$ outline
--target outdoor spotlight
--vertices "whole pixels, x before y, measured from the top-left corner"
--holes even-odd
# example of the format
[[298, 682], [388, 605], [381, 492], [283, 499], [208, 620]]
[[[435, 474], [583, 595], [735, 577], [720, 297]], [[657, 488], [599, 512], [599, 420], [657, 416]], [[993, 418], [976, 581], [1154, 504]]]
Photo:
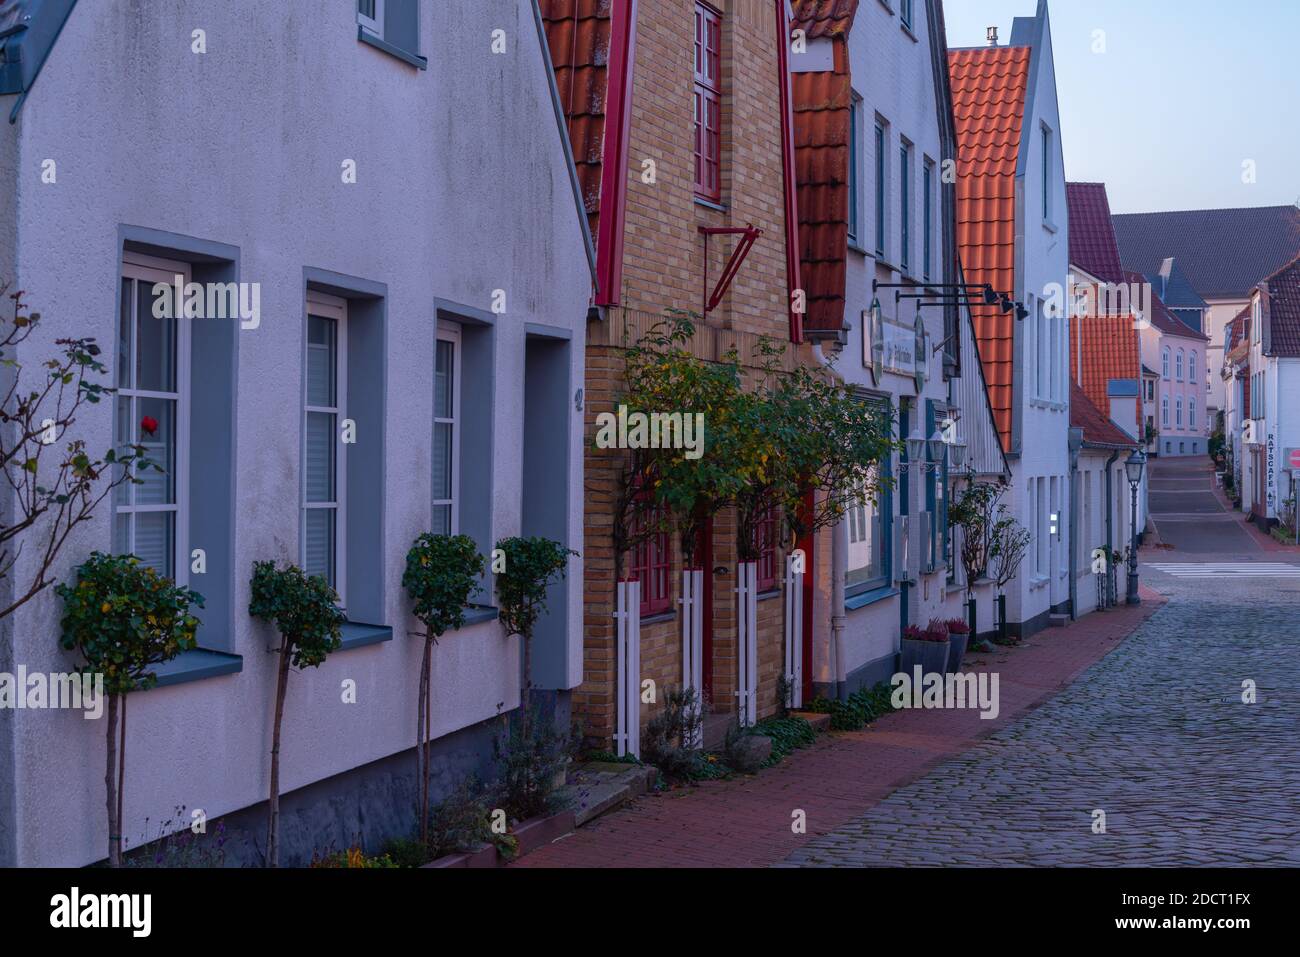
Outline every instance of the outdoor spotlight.
[[1028, 309], [1019, 303], [1016, 303], [1016, 314], [1017, 320], [1022, 321], [1026, 319], [1030, 314]]
[[983, 303], [990, 306], [997, 304], [999, 297], [991, 285], [986, 283], [983, 287]]
[[1001, 296], [1000, 309], [1003, 314], [1011, 313], [1015, 307], [1015, 302], [1006, 296]]

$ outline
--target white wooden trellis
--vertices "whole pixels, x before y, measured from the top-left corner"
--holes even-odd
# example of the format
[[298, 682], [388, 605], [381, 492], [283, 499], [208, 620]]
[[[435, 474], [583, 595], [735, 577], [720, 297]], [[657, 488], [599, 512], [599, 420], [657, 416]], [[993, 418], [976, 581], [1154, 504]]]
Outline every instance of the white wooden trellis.
[[[703, 709], [703, 603], [704, 599], [703, 578], [703, 569], [685, 569], [682, 573], [682, 596], [679, 600], [682, 606], [681, 625], [682, 657], [682, 688], [694, 690], [696, 696], [696, 708]], [[688, 745], [697, 748], [702, 746], [702, 729]]]
[[736, 694], [738, 701], [738, 719], [742, 727], [753, 726], [757, 721], [757, 642], [758, 634], [757, 611], [757, 562], [747, 562], [738, 564], [737, 611], [737, 649], [738, 677]]
[[803, 603], [804, 599], [803, 588], [804, 571], [795, 571], [796, 566], [802, 568], [804, 561], [803, 554], [786, 556], [785, 595], [785, 679], [789, 690], [788, 707], [797, 709], [803, 706]]
[[630, 754], [640, 758], [640, 623], [641, 583], [635, 580], [616, 583], [616, 648], [617, 694], [615, 742], [618, 756]]

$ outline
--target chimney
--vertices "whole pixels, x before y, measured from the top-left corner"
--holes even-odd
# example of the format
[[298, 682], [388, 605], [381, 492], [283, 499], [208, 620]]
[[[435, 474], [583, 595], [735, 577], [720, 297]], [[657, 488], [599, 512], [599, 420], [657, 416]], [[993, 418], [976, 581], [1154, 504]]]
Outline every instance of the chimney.
[[998, 28], [995, 26], [991, 26], [987, 28], [987, 41], [990, 46], [998, 47]]

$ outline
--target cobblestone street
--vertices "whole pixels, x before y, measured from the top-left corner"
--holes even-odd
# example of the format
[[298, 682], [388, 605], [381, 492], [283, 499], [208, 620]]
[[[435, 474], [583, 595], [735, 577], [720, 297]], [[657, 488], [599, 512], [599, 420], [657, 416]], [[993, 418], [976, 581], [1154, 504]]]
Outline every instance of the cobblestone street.
[[[1143, 582], [1166, 596], [1168, 602], [1119, 647], [1045, 705], [891, 795], [857, 820], [805, 845], [786, 858], [784, 866], [942, 865], [1043, 866], [1300, 865], [1300, 762], [1295, 761], [1300, 710], [1300, 659], [1296, 647], [1300, 584], [1294, 555], [1267, 554], [1243, 532], [1240, 553], [1227, 556], [1164, 550], [1144, 552]], [[1257, 702], [1242, 703], [1243, 681], [1255, 682]], [[1105, 812], [1105, 833], [1093, 833], [1094, 813]]]

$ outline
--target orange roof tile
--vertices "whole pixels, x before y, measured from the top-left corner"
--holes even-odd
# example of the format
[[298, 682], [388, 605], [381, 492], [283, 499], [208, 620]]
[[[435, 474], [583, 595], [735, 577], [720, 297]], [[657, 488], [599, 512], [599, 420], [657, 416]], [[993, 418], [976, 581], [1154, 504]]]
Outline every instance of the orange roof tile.
[[[1100, 410], [1110, 409], [1108, 385], [1111, 380], [1119, 379], [1140, 383], [1142, 377], [1140, 359], [1140, 334], [1133, 315], [1117, 316], [1089, 316], [1075, 319], [1071, 331], [1071, 379]], [[1134, 426], [1141, 427], [1142, 417], [1141, 402], [1137, 402]]]
[[802, 281], [807, 297], [804, 328], [838, 331], [844, 323], [848, 221], [849, 136], [852, 95], [849, 75], [841, 72], [794, 73], [792, 77], [795, 131], [797, 198]]
[[605, 106], [608, 82], [611, 24], [610, 0], [540, 0], [558, 89], [566, 117], [580, 187], [593, 237], [599, 236], [598, 227], [605, 125]]
[[[949, 51], [949, 65], [958, 145], [957, 168], [957, 235], [959, 250], [967, 281], [975, 284], [990, 283], [996, 291], [1014, 294], [1015, 220], [1014, 184], [1020, 146], [1031, 49], [1027, 47], [990, 47]], [[1013, 398], [1015, 316], [996, 309], [979, 309], [973, 316], [978, 346], [987, 381], [991, 407], [1004, 450], [1010, 447]]]
[[793, 17], [791, 22], [794, 27], [803, 29], [809, 39], [824, 37], [836, 37], [848, 35], [857, 11], [859, 0], [792, 0]]
[[1129, 448], [1135, 446], [1135, 440], [1113, 423], [1076, 383], [1072, 383], [1071, 394], [1070, 423], [1072, 427], [1082, 429], [1084, 442], [1102, 445]]

